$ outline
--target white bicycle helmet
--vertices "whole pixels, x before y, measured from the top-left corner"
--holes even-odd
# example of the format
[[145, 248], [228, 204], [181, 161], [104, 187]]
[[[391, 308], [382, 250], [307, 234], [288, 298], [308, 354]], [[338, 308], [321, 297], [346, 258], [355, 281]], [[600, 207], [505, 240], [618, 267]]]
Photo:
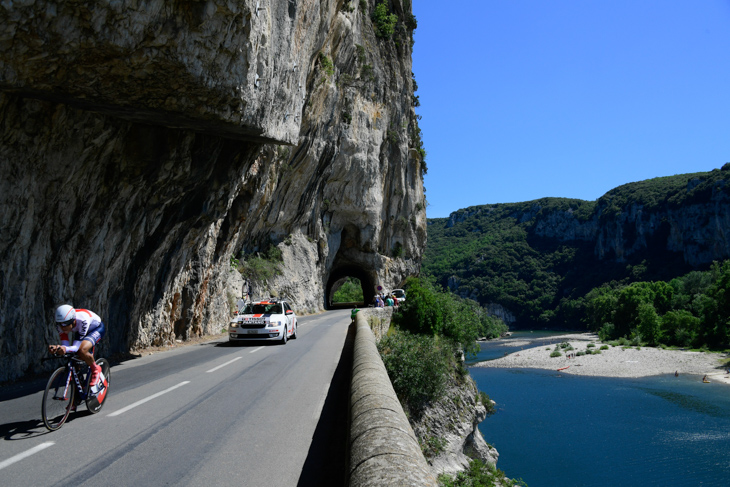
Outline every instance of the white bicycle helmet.
[[55, 314], [55, 321], [58, 323], [64, 323], [65, 325], [72, 324], [73, 321], [75, 321], [76, 314], [75, 310], [72, 306], [68, 305], [61, 305], [56, 309]]

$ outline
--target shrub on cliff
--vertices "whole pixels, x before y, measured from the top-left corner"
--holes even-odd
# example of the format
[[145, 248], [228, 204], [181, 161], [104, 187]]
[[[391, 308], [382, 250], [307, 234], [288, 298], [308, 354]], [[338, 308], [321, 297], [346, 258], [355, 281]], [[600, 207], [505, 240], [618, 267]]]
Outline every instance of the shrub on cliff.
[[384, 0], [375, 7], [372, 18], [375, 30], [377, 36], [383, 38], [390, 38], [394, 34], [396, 25], [398, 18], [395, 14], [390, 13], [386, 2]]
[[378, 343], [378, 348], [397, 396], [406, 410], [413, 414], [418, 414], [426, 404], [441, 397], [444, 391], [450, 365], [454, 360], [454, 344], [448, 340], [438, 339], [429, 336], [413, 334], [406, 331], [395, 330]]
[[236, 259], [231, 259], [231, 266], [235, 265], [240, 273], [246, 278], [258, 283], [263, 283], [277, 275], [281, 274], [280, 264], [283, 260], [281, 250], [273, 244], [269, 244], [268, 248], [263, 252], [257, 252], [253, 255], [242, 257], [240, 260]]
[[526, 484], [521, 480], [515, 480], [506, 478], [504, 472], [498, 469], [493, 465], [476, 459], [471, 461], [467, 470], [458, 473], [454, 478], [447, 474], [443, 474], [439, 476], [439, 485], [445, 487], [493, 487], [498, 485], [507, 487], [520, 485], [525, 486]]

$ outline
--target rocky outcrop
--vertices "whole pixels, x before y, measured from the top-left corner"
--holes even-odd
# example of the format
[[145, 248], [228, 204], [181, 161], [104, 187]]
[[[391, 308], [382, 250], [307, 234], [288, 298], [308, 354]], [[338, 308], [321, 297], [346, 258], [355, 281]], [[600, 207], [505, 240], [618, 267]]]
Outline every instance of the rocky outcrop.
[[[727, 183], [730, 179], [730, 165], [726, 165], [723, 169], [695, 175], [686, 175], [686, 185], [676, 188], [670, 187], [664, 190], [654, 190], [659, 194], [650, 194], [651, 199], [643, 194], [636, 200], [618, 197], [624, 191], [638, 192], [650, 184], [659, 185], [662, 178], [626, 185], [608, 193], [598, 200], [591, 217], [587, 219], [580, 218], [570, 209], [532, 214], [528, 220], [534, 220], [534, 235], [565, 241], [584, 241], [593, 244], [595, 255], [600, 259], [613, 259], [620, 262], [627, 261], [631, 256], [646, 252], [681, 252], [684, 262], [695, 268], [719, 260], [730, 258], [730, 187]], [[681, 179], [680, 175], [671, 179]]]
[[411, 420], [412, 427], [426, 453], [427, 459], [435, 474], [455, 474], [466, 469], [473, 458], [495, 465], [499, 456], [497, 450], [486, 443], [478, 427], [487, 416], [486, 407], [481, 402], [476, 384], [470, 376], [459, 377], [458, 372], [448, 386], [442, 398], [427, 407], [419, 417]]
[[0, 260], [0, 382], [38, 371], [45, 346], [58, 340], [49, 324], [55, 305], [65, 302], [98, 311], [109, 329], [101, 353], [112, 354], [220, 331], [228, 320], [231, 302], [241, 291], [231, 287], [231, 258], [247, 259], [273, 244], [281, 250], [279, 274], [260, 285], [260, 292], [289, 296], [298, 310], [313, 311], [325, 306], [329, 286], [347, 274], [361, 279], [366, 295], [378, 285], [391, 289], [418, 270], [426, 233], [421, 159], [413, 146], [418, 124], [413, 109], [410, 32], [403, 21], [410, 15], [410, 2], [392, 1], [389, 6], [399, 19], [393, 39], [376, 38], [369, 12], [353, 2], [258, 0], [152, 1], [120, 4], [46, 1], [0, 4], [0, 47], [0, 170], [2, 174]]

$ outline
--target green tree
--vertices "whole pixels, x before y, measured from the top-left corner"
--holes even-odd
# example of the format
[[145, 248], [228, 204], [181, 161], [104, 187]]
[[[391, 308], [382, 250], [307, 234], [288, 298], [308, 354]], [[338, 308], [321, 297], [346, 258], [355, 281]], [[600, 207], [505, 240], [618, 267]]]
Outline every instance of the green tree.
[[638, 316], [638, 330], [644, 342], [649, 345], [656, 345], [660, 340], [660, 319], [655, 309], [653, 304], [644, 302], [639, 304], [637, 312]]
[[339, 289], [332, 295], [332, 301], [336, 303], [342, 303], [361, 302], [364, 300], [361, 282], [359, 279], [351, 277], [347, 277], [345, 281]]
[[707, 296], [709, 299], [705, 301], [703, 313], [704, 323], [703, 337], [708, 345], [715, 347], [727, 347], [730, 343], [730, 261], [725, 261], [723, 264], [715, 263], [711, 271], [715, 277], [714, 281], [707, 291]]
[[694, 343], [697, 337], [700, 324], [700, 319], [692, 314], [689, 310], [682, 309], [678, 310], [670, 310], [661, 317], [662, 340], [669, 345], [676, 345], [685, 347], [690, 346]]
[[613, 316], [618, 304], [618, 294], [616, 290], [606, 285], [595, 288], [586, 295], [586, 320], [589, 328], [595, 331], [599, 330], [607, 323], [613, 323]]

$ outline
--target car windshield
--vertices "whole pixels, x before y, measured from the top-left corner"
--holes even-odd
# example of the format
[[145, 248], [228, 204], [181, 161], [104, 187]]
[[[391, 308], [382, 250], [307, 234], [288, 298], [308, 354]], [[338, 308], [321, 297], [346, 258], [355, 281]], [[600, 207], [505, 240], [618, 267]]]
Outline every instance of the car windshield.
[[395, 290], [393, 293], [396, 297], [400, 298], [404, 296], [404, 292], [400, 290]]
[[261, 303], [256, 303], [254, 304], [248, 304], [245, 308], [242, 314], [282, 314], [282, 309], [280, 304], [268, 303], [265, 304]]

